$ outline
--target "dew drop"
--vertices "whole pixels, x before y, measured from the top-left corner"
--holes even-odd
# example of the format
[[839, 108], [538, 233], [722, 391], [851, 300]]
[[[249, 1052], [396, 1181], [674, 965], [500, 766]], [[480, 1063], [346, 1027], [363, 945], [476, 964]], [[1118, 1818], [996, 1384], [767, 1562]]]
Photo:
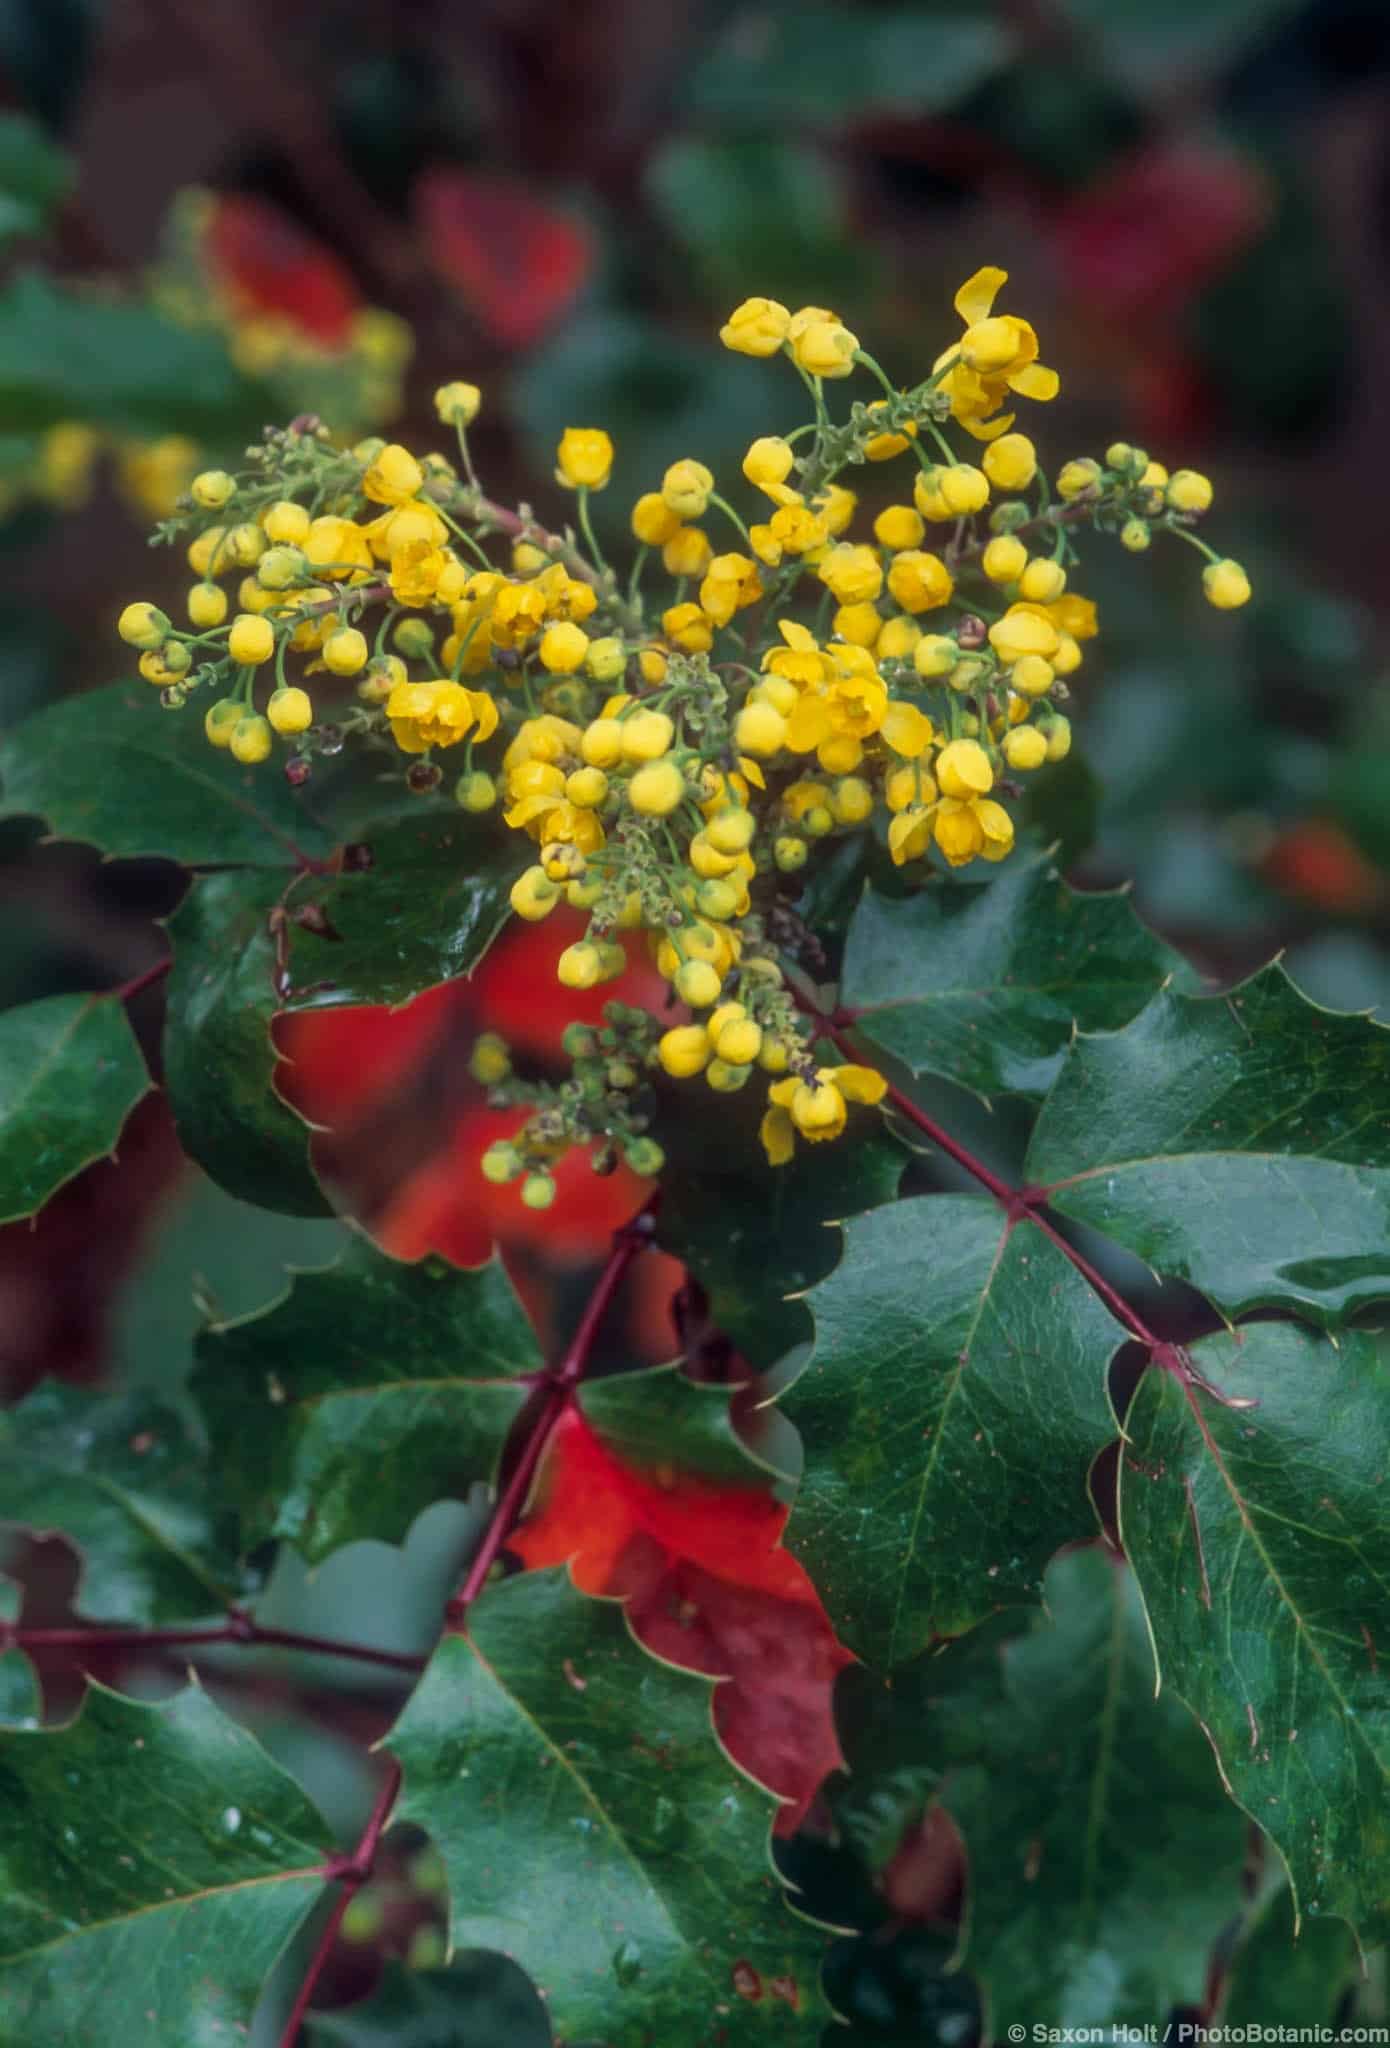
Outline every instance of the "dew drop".
[[612, 1955], [612, 1967], [618, 1983], [622, 1988], [629, 1988], [641, 1974], [641, 1953], [637, 1944], [630, 1939], [625, 1939]]
[[228, 1835], [235, 1835], [240, 1829], [242, 1822], [242, 1816], [240, 1811], [237, 1807], [229, 1805], [221, 1814], [220, 1824], [224, 1832]]

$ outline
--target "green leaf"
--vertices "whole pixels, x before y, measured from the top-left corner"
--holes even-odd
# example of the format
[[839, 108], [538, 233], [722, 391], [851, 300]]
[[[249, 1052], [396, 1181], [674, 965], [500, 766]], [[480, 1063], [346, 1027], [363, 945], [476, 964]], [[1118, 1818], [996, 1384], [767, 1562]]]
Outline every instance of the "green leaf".
[[40, 234], [73, 183], [72, 166], [66, 153], [53, 143], [40, 123], [26, 114], [7, 112], [0, 115], [0, 243]]
[[1230, 1964], [1219, 2020], [1223, 2027], [1267, 2025], [1274, 2014], [1284, 2026], [1329, 2026], [1343, 2018], [1343, 2004], [1361, 1972], [1355, 1937], [1345, 1921], [1326, 1919], [1305, 1922], [1296, 1930], [1292, 1895], [1282, 1878], [1266, 1890], [1253, 1909]]
[[322, 1890], [321, 1865], [334, 1846], [322, 1818], [250, 1735], [225, 1716], [196, 1685], [160, 1706], [138, 1704], [92, 1683], [76, 1720], [54, 1731], [19, 1732], [0, 1739], [0, 2025], [1, 2048], [96, 2041], [122, 2031], [152, 2048], [243, 2037], [265, 1976]]
[[872, 1812], [876, 1776], [887, 1767], [882, 1790], [891, 1801], [897, 1756], [914, 1751], [935, 1774], [939, 1795], [964, 1840], [969, 1870], [959, 1960], [981, 1983], [996, 2040], [1010, 2025], [1095, 2026], [1148, 2023], [1178, 2002], [1200, 2003], [1214, 1939], [1239, 1909], [1247, 1829], [1225, 1795], [1206, 1740], [1176, 1700], [1155, 1696], [1153, 1658], [1141, 1605], [1129, 1574], [1101, 1550], [1090, 1547], [1056, 1559], [1046, 1576], [1047, 1613], [1003, 1643], [991, 1628], [921, 1659], [897, 1675], [859, 1726], [850, 1754], [849, 1793], [862, 1812]]
[[303, 797], [293, 792], [272, 763], [246, 769], [207, 743], [196, 701], [178, 713], [161, 708], [157, 691], [143, 683], [122, 683], [60, 700], [21, 724], [0, 743], [0, 816], [42, 816], [55, 837], [88, 841], [109, 856], [159, 855], [191, 865], [248, 865], [290, 869], [301, 853], [322, 857], [334, 842]]
[[754, 19], [738, 14], [696, 68], [688, 90], [695, 115], [768, 128], [837, 123], [874, 114], [938, 113], [965, 96], [997, 68], [1008, 48], [998, 23], [967, 7], [934, 6], [930, 10], [868, 11], [835, 4], [782, 5], [761, 11]]
[[1136, 89], [1149, 93], [1165, 84], [1174, 74], [1186, 78], [1231, 64], [1245, 48], [1295, 10], [1298, 0], [1176, 0], [1159, 10], [1148, 0], [1065, 0], [1064, 11], [1093, 50], [1098, 46], [1102, 60]]
[[191, 331], [177, 326], [146, 305], [117, 301], [29, 270], [13, 278], [0, 294], [0, 432], [32, 432], [71, 419], [125, 434], [155, 437], [177, 432], [201, 440], [245, 440], [270, 418], [272, 400], [234, 367], [222, 338], [211, 330]]
[[309, 1161], [309, 1125], [274, 1091], [273, 1076], [278, 1057], [269, 1028], [278, 1007], [276, 947], [269, 920], [285, 895], [285, 876], [258, 870], [234, 871], [197, 877], [168, 927], [175, 960], [168, 984], [163, 1048], [165, 1085], [183, 1148], [224, 1190], [245, 1201], [299, 1216], [326, 1216], [333, 1212]]
[[457, 810], [392, 824], [370, 838], [372, 866], [311, 880], [293, 891], [295, 909], [312, 902], [322, 910], [335, 937], [329, 938], [301, 927], [294, 930], [290, 958], [291, 985], [284, 1007], [296, 1010], [379, 1003], [400, 1004], [439, 982], [472, 974], [510, 914], [509, 891], [533, 847], [519, 835], [477, 829]]
[[1078, 1040], [1039, 1119], [1026, 1163], [1030, 1181], [1047, 1187], [1050, 1206], [1119, 1240], [1162, 1273], [1187, 1279], [1232, 1315], [1261, 1304], [1294, 1304], [1318, 1321], [1334, 1323], [1390, 1291], [1390, 1031], [1365, 1019], [1322, 1010], [1308, 1003], [1276, 963], [1224, 996], [1196, 998], [1169, 989], [1119, 1033]]
[[1124, 1334], [1057, 1246], [1028, 1224], [1013, 1226], [988, 1197], [943, 1195], [897, 1202], [845, 1225], [843, 1260], [808, 1296], [815, 1323], [815, 1351], [783, 1403], [804, 1439], [806, 1464], [785, 1540], [814, 1577], [841, 1641], [871, 1663], [890, 1667], [917, 1653], [931, 1636], [956, 1634], [996, 1607], [1036, 1600], [1047, 1560], [1061, 1543], [1095, 1530], [1086, 1484], [1091, 1463], [1115, 1432], [1106, 1394], [1106, 1366]]
[[1112, 1030], [1129, 1022], [1181, 962], [1136, 918], [1128, 891], [1081, 895], [1065, 884], [1048, 854], [1009, 865], [989, 884], [939, 886], [896, 901], [867, 892], [848, 931], [840, 1000], [856, 1014], [855, 1032], [920, 1074], [932, 1073], [978, 1091], [1044, 1095], [1058, 1074], [1075, 1026], [1087, 1031]]
[[107, 1622], [141, 1626], [219, 1611], [249, 1588], [236, 1565], [231, 1514], [209, 1489], [206, 1464], [181, 1421], [167, 1408], [146, 1399], [98, 1395], [50, 1381], [39, 1387], [17, 1406], [0, 1412], [0, 1513], [6, 1522], [61, 1533], [82, 1550], [83, 1566], [77, 1605], [83, 1614]]
[[1158, 1369], [1145, 1372], [1128, 1411], [1120, 1485], [1120, 1526], [1148, 1607], [1161, 1674], [1204, 1724], [1234, 1796], [1272, 1838], [1289, 1866], [1297, 1906], [1303, 1915], [1339, 1915], [1362, 1930], [1390, 1926], [1390, 1822], [1390, 1695], [1384, 1662], [1390, 1631], [1390, 1369], [1381, 1340], [1360, 1331], [1333, 1341], [1293, 1324], [1268, 1322], [1202, 1340], [1190, 1355], [1212, 1394]]
[[32, 1215], [66, 1182], [95, 1160], [113, 1153], [126, 1117], [151, 1084], [123, 1003], [112, 994], [52, 996], [0, 1012], [0, 1224]]
[[309, 2015], [307, 2036], [312, 2048], [463, 2048], [551, 2048], [552, 2036], [543, 2005], [522, 1973], [503, 1957], [484, 1953], [461, 1953], [446, 1970], [413, 1970], [388, 1960], [374, 1995], [339, 2011]]
[[465, 1499], [471, 1482], [489, 1477], [528, 1391], [523, 1378], [542, 1364], [530, 1326], [500, 1262], [464, 1271], [435, 1260], [402, 1266], [356, 1238], [336, 1263], [320, 1271], [297, 1274], [283, 1298], [257, 1314], [210, 1329], [200, 1337], [192, 1390], [204, 1409], [223, 1485], [242, 1518], [243, 1544], [248, 1551], [269, 1535], [288, 1539], [313, 1563], [343, 1543], [371, 1537], [398, 1544], [422, 1509], [443, 1498]]
[[[0, 1651], [0, 1727], [31, 1726], [42, 1716], [42, 1701], [37, 1674], [25, 1653], [17, 1648]], [[23, 1589], [14, 1581], [0, 1574], [0, 1623], [13, 1624], [19, 1620], [23, 1604]]]
[[626, 2048], [677, 2040], [691, 2048], [769, 2040], [803, 2043], [829, 2015], [818, 1984], [823, 1938], [790, 1911], [769, 1855], [774, 1799], [734, 1770], [712, 1736], [709, 1683], [659, 1664], [635, 1645], [618, 1603], [583, 1598], [563, 1570], [528, 1572], [487, 1592], [475, 1608], [468, 1635], [445, 1639], [387, 1742], [404, 1767], [400, 1817], [426, 1826], [445, 1861], [450, 1881], [452, 1937], [460, 1946], [498, 1948], [525, 1967], [542, 1993], [558, 2039]]
[[639, 1469], [676, 1468], [682, 1473], [733, 1486], [766, 1488], [769, 1468], [749, 1450], [732, 1419], [728, 1384], [700, 1384], [686, 1377], [676, 1363], [596, 1378], [580, 1387], [579, 1401], [586, 1418], [621, 1462]]
[[770, 1367], [811, 1334], [809, 1311], [797, 1295], [831, 1270], [838, 1249], [832, 1227], [844, 1217], [893, 1199], [904, 1168], [901, 1148], [867, 1127], [847, 1143], [802, 1148], [791, 1168], [770, 1169], [758, 1144], [750, 1105], [748, 1127], [732, 1135], [727, 1120], [685, 1120], [669, 1149], [658, 1228], [662, 1244], [684, 1261], [708, 1293], [710, 1319], [759, 1371]]

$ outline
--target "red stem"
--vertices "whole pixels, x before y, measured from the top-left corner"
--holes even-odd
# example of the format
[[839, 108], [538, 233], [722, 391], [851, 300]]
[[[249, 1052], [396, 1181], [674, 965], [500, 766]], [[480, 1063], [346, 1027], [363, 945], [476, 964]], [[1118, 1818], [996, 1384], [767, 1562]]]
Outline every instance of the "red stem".
[[[1041, 1209], [1045, 1190], [1013, 1187], [998, 1176], [891, 1082], [887, 1082], [887, 1095], [893, 1106], [935, 1145], [974, 1177], [999, 1204], [1012, 1222], [1030, 1221], [1060, 1250], [1113, 1315], [1150, 1354], [1154, 1363], [1187, 1379], [1189, 1372], [1177, 1348], [1163, 1341], [1088, 1259], [1072, 1246]], [[826, 1037], [852, 1062], [862, 1058], [844, 1025], [854, 1023], [854, 1012], [823, 1013], [798, 992], [794, 992], [802, 1009], [817, 1019]]]
[[280, 2048], [294, 2048], [310, 2002], [337, 1938], [341, 1923], [352, 1897], [371, 1875], [379, 1845], [395, 1801], [401, 1777], [399, 1765], [393, 1762], [385, 1772], [363, 1832], [350, 1856], [332, 1858], [322, 1867], [325, 1880], [341, 1882], [341, 1890], [320, 1935], [280, 2037]]
[[30, 1650], [57, 1648], [166, 1649], [185, 1645], [210, 1644], [262, 1645], [297, 1649], [311, 1653], [351, 1658], [406, 1671], [419, 1671], [426, 1660], [420, 1656], [377, 1649], [341, 1640], [264, 1627], [238, 1610], [224, 1623], [197, 1628], [145, 1629], [118, 1630], [99, 1627], [24, 1627], [0, 1625], [0, 1649], [15, 1647]]
[[117, 988], [102, 992], [114, 1001], [128, 1001], [167, 975], [173, 965], [173, 957], [170, 953]]
[[547, 1391], [535, 1411], [528, 1434], [506, 1484], [499, 1495], [482, 1538], [463, 1581], [445, 1610], [448, 1623], [457, 1630], [464, 1625], [468, 1610], [481, 1591], [503, 1545], [522, 1512], [534, 1478], [554, 1432], [571, 1405], [586, 1372], [599, 1329], [630, 1264], [651, 1242], [659, 1196], [654, 1193], [642, 1211], [615, 1234], [609, 1257], [594, 1286], [572, 1340], [560, 1362], [541, 1377]]

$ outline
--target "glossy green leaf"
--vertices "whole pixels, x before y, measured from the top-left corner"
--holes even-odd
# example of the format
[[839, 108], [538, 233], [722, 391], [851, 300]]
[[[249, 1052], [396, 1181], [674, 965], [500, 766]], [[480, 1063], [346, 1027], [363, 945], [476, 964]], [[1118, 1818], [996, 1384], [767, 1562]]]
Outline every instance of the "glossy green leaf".
[[0, 432], [36, 431], [69, 420], [152, 438], [176, 432], [199, 439], [244, 440], [272, 416], [273, 402], [235, 368], [222, 338], [212, 330], [191, 331], [176, 325], [146, 305], [121, 301], [29, 271], [12, 278], [0, 295]]
[[891, 1799], [894, 1757], [908, 1744], [936, 1771], [938, 1796], [960, 1830], [968, 1861], [959, 1960], [981, 1983], [995, 2039], [1011, 2027], [1141, 2025], [1178, 2003], [1200, 2003], [1215, 1937], [1239, 1909], [1247, 1829], [1224, 1793], [1209, 1746], [1191, 1717], [1171, 1696], [1155, 1697], [1153, 1658], [1142, 1608], [1128, 1572], [1096, 1547], [1057, 1558], [1045, 1576], [1046, 1613], [1006, 1641], [965, 1639], [897, 1674], [858, 1729], [849, 1761], [867, 1782], [848, 1788], [862, 1812], [871, 1809], [877, 1773]]
[[1353, 1932], [1344, 1920], [1306, 1920], [1296, 1930], [1292, 1896], [1281, 1875], [1253, 1907], [1229, 1966], [1219, 2019], [1225, 2028], [1277, 2022], [1287, 2026], [1328, 2027], [1343, 2017], [1343, 2005], [1360, 1978], [1360, 1961]]
[[766, 1488], [769, 1469], [750, 1452], [732, 1417], [729, 1385], [694, 1383], [674, 1364], [594, 1378], [581, 1387], [579, 1401], [585, 1416], [619, 1460], [638, 1469], [665, 1468], [727, 1485]]
[[54, 1731], [13, 1732], [0, 1742], [0, 2048], [89, 2043], [124, 2034], [152, 2048], [178, 2048], [244, 2036], [263, 1980], [322, 1889], [321, 1864], [335, 1846], [321, 1817], [251, 1736], [220, 1711], [195, 1684], [161, 1706], [142, 1705], [91, 1684], [75, 1721]]
[[1122, 1032], [1079, 1039], [1039, 1119], [1026, 1163], [1030, 1180], [1048, 1187], [1051, 1206], [1119, 1240], [1162, 1273], [1187, 1279], [1232, 1315], [1261, 1304], [1284, 1303], [1331, 1324], [1390, 1291], [1390, 1031], [1363, 1018], [1329, 1012], [1307, 1002], [1275, 963], [1226, 995], [1200, 998], [1165, 990]]
[[[292, 792], [274, 761], [245, 768], [206, 741], [197, 698], [179, 712], [162, 709], [156, 689], [137, 681], [63, 698], [19, 725], [0, 742], [0, 816], [42, 816], [53, 836], [89, 842], [111, 856], [161, 855], [191, 865], [249, 865], [292, 870], [300, 852], [319, 858], [331, 850], [332, 834], [319, 825], [307, 794]], [[112, 623], [113, 660], [124, 653]]]
[[0, 1012], [0, 1223], [32, 1215], [66, 1182], [85, 1167], [114, 1151], [126, 1117], [151, 1084], [123, 1003], [111, 994], [68, 994], [49, 997]]
[[209, 1486], [207, 1464], [174, 1412], [143, 1397], [112, 1397], [47, 1381], [15, 1407], [0, 1412], [0, 1516], [4, 1522], [62, 1534], [81, 1550], [80, 1612], [105, 1622], [138, 1625], [192, 1617], [220, 1610], [249, 1588], [236, 1565], [232, 1517]]
[[309, 1126], [274, 1090], [272, 1079], [278, 1057], [269, 1028], [279, 1006], [277, 950], [271, 922], [284, 897], [285, 877], [257, 869], [198, 876], [168, 926], [175, 959], [167, 990], [163, 1052], [165, 1086], [184, 1150], [222, 1188], [243, 1201], [305, 1217], [333, 1213], [309, 1161]]
[[1303, 1915], [1339, 1915], [1364, 1931], [1390, 1926], [1390, 1690], [1385, 1662], [1390, 1626], [1390, 1365], [1379, 1337], [1351, 1332], [1335, 1342], [1292, 1323], [1253, 1324], [1195, 1345], [1191, 1358], [1211, 1393], [1155, 1369], [1144, 1374], [1128, 1411], [1120, 1488], [1121, 1529], [1148, 1607], [1163, 1682], [1188, 1702], [1206, 1728], [1234, 1795], [1273, 1840], [1289, 1866], [1297, 1905]]
[[72, 166], [65, 152], [53, 143], [40, 123], [27, 114], [8, 112], [0, 115], [0, 243], [40, 234], [72, 184]]
[[1074, 1029], [1111, 1030], [1130, 1022], [1180, 962], [1136, 917], [1128, 891], [1081, 895], [1064, 883], [1048, 855], [1009, 864], [987, 885], [941, 885], [898, 900], [867, 892], [850, 926], [842, 974], [841, 1002], [857, 1014], [856, 1033], [918, 1074], [932, 1073], [987, 1095], [1003, 1091], [1042, 1096], [1055, 1079]]
[[894, 1198], [904, 1168], [901, 1148], [873, 1130], [869, 1112], [859, 1111], [866, 1124], [847, 1143], [803, 1147], [790, 1168], [770, 1169], [755, 1134], [763, 1104], [735, 1098], [738, 1108], [715, 1119], [684, 1119], [670, 1144], [658, 1228], [661, 1242], [687, 1265], [708, 1294], [710, 1319], [759, 1371], [770, 1367], [811, 1334], [810, 1315], [799, 1294], [830, 1271], [837, 1254], [836, 1223]]
[[659, 1664], [634, 1643], [618, 1603], [585, 1599], [559, 1570], [523, 1574], [487, 1593], [474, 1611], [469, 1635], [446, 1638], [387, 1742], [405, 1770], [399, 1815], [427, 1827], [449, 1871], [452, 1939], [462, 1947], [499, 1949], [525, 1967], [544, 1997], [557, 2039], [627, 2048], [674, 2040], [689, 2048], [737, 2048], [741, 2042], [806, 2042], [829, 2016], [818, 1984], [824, 1938], [791, 1911], [769, 1856], [774, 1799], [735, 1771], [712, 1736], [709, 1683]]
[[1028, 1223], [1011, 1228], [995, 1202], [982, 1196], [936, 1196], [899, 1202], [847, 1224], [842, 1262], [809, 1295], [816, 1348], [783, 1404], [804, 1439], [806, 1465], [786, 1537], [818, 1586], [842, 1642], [872, 1663], [891, 1667], [916, 1654], [932, 1635], [956, 1634], [996, 1607], [1036, 1600], [1047, 1560], [1061, 1543], [1095, 1530], [1086, 1488], [1090, 1464], [1115, 1431], [1106, 1396], [1106, 1366], [1124, 1334], [1055, 1244]]
[[[42, 1701], [36, 1672], [25, 1653], [18, 1648], [0, 1649], [0, 1727], [29, 1725], [37, 1721], [42, 1712]], [[19, 1620], [23, 1604], [22, 1587], [0, 1574], [0, 1623], [13, 1624]]]
[[489, 1477], [528, 1390], [522, 1377], [542, 1364], [530, 1326], [500, 1262], [464, 1271], [432, 1259], [413, 1266], [396, 1263], [355, 1238], [337, 1263], [320, 1271], [297, 1274], [283, 1298], [259, 1313], [209, 1329], [200, 1337], [193, 1391], [205, 1413], [222, 1482], [240, 1514], [245, 1549], [272, 1535], [291, 1540], [312, 1563], [346, 1542], [372, 1537], [399, 1544], [418, 1513], [438, 1499], [465, 1499], [472, 1482]]
[[370, 837], [371, 867], [322, 878], [294, 889], [293, 907], [315, 904], [327, 919], [331, 937], [301, 926], [291, 930], [289, 1010], [377, 1003], [402, 1004], [429, 987], [473, 972], [510, 914], [509, 889], [534, 849], [521, 835], [477, 830], [456, 807], [451, 812], [394, 823]]

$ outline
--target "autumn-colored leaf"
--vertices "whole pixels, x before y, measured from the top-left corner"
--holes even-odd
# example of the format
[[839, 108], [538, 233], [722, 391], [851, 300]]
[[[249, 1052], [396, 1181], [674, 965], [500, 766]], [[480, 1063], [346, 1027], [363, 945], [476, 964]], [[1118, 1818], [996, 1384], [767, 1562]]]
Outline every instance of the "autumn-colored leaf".
[[735, 1761], [789, 1802], [778, 1815], [777, 1832], [788, 1835], [800, 1825], [822, 1780], [842, 1762], [830, 1708], [834, 1676], [851, 1658], [836, 1640], [810, 1578], [780, 1542], [788, 1511], [769, 1491], [729, 1485], [666, 1467], [643, 1472], [617, 1458], [582, 1414], [574, 1410], [563, 1420], [549, 1453], [540, 1506], [510, 1539], [510, 1546], [531, 1569], [568, 1560], [581, 1591], [625, 1597], [634, 1631], [646, 1647], [675, 1665], [728, 1679], [714, 1694], [715, 1725]]
[[316, 342], [330, 349], [346, 346], [353, 316], [362, 302], [347, 267], [288, 216], [267, 200], [246, 194], [219, 195], [205, 233], [205, 251], [215, 279], [242, 315], [276, 315], [286, 318]]
[[440, 166], [424, 174], [414, 190], [414, 210], [439, 271], [464, 294], [481, 325], [499, 344], [524, 348], [536, 343], [568, 310], [591, 271], [594, 259], [593, 237], [584, 222], [540, 197], [519, 180]]

